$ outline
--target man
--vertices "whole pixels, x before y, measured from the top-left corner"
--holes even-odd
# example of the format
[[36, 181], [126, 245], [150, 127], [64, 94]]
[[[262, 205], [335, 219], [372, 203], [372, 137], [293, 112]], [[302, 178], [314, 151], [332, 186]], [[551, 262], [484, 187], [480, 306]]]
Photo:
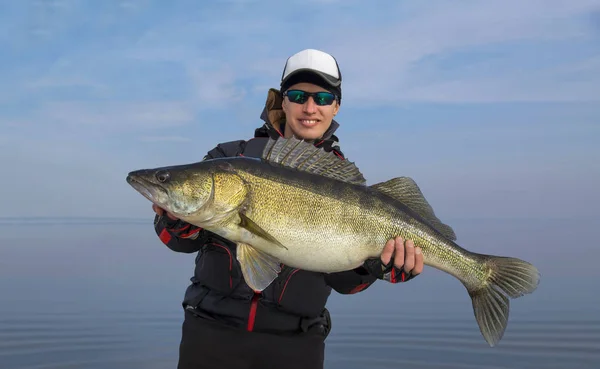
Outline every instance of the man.
[[[363, 291], [378, 279], [394, 283], [408, 280], [421, 273], [423, 268], [423, 256], [411, 241], [389, 240], [380, 257], [369, 260], [357, 269], [333, 274], [314, 273], [285, 266], [276, 280], [261, 293], [254, 293], [244, 281], [236, 256], [235, 244], [212, 233], [178, 220], [155, 206], [155, 230], [164, 244], [176, 252], [191, 253], [197, 252], [195, 273], [186, 292], [183, 303], [185, 311], [178, 368], [300, 368], [305, 369], [322, 368], [324, 359], [324, 341], [330, 330], [330, 319], [325, 305], [332, 289], [342, 294], [351, 294]], [[295, 137], [311, 141], [315, 146], [334, 153], [344, 160], [335, 132], [339, 125], [333, 118], [339, 111], [341, 100], [341, 74], [337, 62], [330, 54], [308, 48], [288, 58], [284, 68], [279, 91], [275, 89], [269, 90], [265, 107], [261, 116], [265, 123], [255, 131], [254, 139], [221, 143], [209, 152], [204, 159], [242, 155], [258, 157], [269, 137]]]

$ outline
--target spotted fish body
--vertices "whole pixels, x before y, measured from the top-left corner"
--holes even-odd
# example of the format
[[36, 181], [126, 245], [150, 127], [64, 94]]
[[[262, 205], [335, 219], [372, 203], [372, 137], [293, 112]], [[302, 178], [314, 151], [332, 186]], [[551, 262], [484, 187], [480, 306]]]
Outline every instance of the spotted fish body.
[[[244, 214], [255, 222], [263, 230], [287, 248], [278, 247], [267, 240], [255, 239], [252, 233], [240, 228], [226, 235], [234, 240], [247, 243], [277, 258], [285, 264], [302, 269], [320, 272], [336, 272], [352, 269], [362, 264], [366, 258], [379, 256], [387, 240], [397, 235], [413, 240], [423, 251], [427, 264], [450, 273], [460, 278], [468, 279], [474, 266], [481, 265], [474, 255], [456, 245], [427, 223], [417, 220], [420, 216], [399, 201], [373, 188], [358, 184], [340, 184], [338, 180], [297, 171], [284, 176], [278, 166], [265, 166], [259, 161], [252, 159], [227, 158], [218, 160], [231, 166], [233, 174], [243, 179], [248, 187]], [[461, 266], [470, 261], [470, 267], [466, 269]], [[402, 178], [398, 180], [410, 183], [410, 179]]]
[[128, 182], [151, 201], [186, 221], [220, 235], [237, 243], [237, 254], [246, 282], [257, 291], [264, 290], [277, 276], [281, 263], [306, 270], [327, 273], [350, 270], [360, 266], [367, 258], [379, 257], [386, 242], [398, 235], [411, 240], [422, 249], [425, 264], [448, 273], [462, 282], [472, 300], [475, 317], [484, 338], [492, 347], [501, 339], [508, 322], [509, 300], [534, 291], [539, 283], [539, 273], [533, 265], [515, 258], [486, 255], [469, 251], [457, 245], [454, 231], [438, 219], [415, 182], [407, 177], [399, 177], [370, 186], [352, 162], [342, 160], [301, 140], [282, 138], [268, 142], [262, 158], [220, 158], [192, 164], [129, 172]]

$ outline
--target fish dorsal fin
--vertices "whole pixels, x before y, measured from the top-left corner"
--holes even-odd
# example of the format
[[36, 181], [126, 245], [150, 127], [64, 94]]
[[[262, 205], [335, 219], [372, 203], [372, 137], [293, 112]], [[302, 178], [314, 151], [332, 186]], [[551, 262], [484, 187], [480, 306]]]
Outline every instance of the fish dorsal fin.
[[453, 229], [449, 226], [441, 222], [436, 216], [432, 208], [425, 198], [420, 189], [413, 179], [406, 177], [399, 177], [372, 185], [370, 187], [394, 199], [398, 200], [425, 219], [433, 227], [447, 238], [454, 241], [457, 239]]
[[366, 185], [366, 180], [362, 174], [353, 162], [341, 159], [332, 152], [326, 152], [325, 150], [315, 147], [312, 143], [292, 137], [288, 138], [269, 139], [263, 151], [262, 159], [270, 162], [279, 164], [286, 167], [343, 181], [349, 183], [362, 185]]

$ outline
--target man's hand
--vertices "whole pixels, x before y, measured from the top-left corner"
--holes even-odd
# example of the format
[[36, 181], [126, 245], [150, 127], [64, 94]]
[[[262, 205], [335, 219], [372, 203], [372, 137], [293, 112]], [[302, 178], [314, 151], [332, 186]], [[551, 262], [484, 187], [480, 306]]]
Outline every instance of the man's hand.
[[414, 246], [413, 241], [409, 240], [404, 241], [401, 237], [397, 237], [388, 241], [385, 246], [379, 259], [375, 258], [367, 260], [363, 266], [373, 275], [380, 279], [393, 283], [404, 282], [413, 278], [421, 273], [424, 266], [422, 253], [420, 248]]
[[169, 218], [173, 220], [175, 220], [179, 219], [172, 214], [159, 207], [155, 204], [153, 204], [152, 207], [155, 213], [161, 216], [166, 213]]

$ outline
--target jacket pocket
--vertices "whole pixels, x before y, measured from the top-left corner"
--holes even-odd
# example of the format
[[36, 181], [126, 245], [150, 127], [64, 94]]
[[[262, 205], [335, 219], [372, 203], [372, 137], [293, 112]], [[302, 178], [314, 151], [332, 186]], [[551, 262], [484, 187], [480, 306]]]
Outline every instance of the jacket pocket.
[[230, 293], [240, 281], [238, 275], [240, 274], [236, 272], [236, 266], [234, 256], [231, 250], [223, 244], [216, 242], [208, 242], [203, 248], [199, 254], [196, 264], [195, 282], [205, 286], [217, 292], [224, 294]]
[[325, 306], [332, 289], [326, 284], [322, 274], [296, 269], [286, 272], [287, 276], [283, 276], [277, 285], [274, 296], [276, 302], [280, 309], [294, 314], [311, 317], [316, 316], [321, 313]]

